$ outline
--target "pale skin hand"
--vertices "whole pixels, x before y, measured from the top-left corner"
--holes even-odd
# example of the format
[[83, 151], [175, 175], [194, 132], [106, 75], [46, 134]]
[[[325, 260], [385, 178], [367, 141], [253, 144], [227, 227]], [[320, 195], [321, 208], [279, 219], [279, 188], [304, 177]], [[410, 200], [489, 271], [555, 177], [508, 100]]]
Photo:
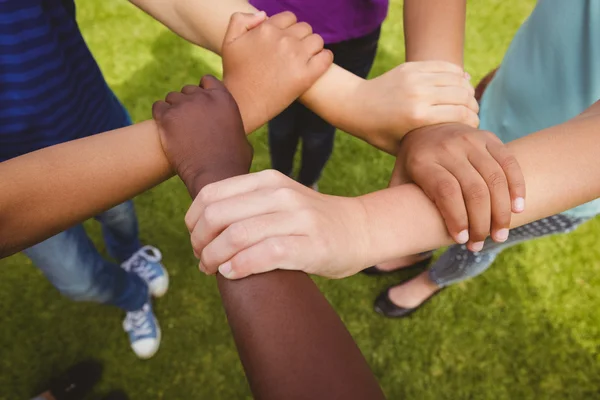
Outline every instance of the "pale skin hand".
[[[400, 66], [399, 72], [394, 70], [375, 80], [366, 81], [333, 64], [300, 99], [304, 104], [332, 124], [395, 156], [398, 141], [407, 133], [406, 129], [444, 122], [460, 122], [473, 126], [477, 125], [476, 105], [464, 95], [469, 83], [463, 82], [464, 76], [462, 71], [442, 81], [439, 75], [434, 80], [427, 80], [422, 76], [431, 72], [432, 67], [426, 63], [408, 67]], [[135, 4], [187, 40], [222, 55], [225, 34], [231, 15], [237, 12], [252, 13], [258, 11], [244, 0], [221, 0], [217, 2], [210, 0], [131, 0]], [[408, 93], [419, 102], [409, 102], [398, 93]], [[447, 71], [446, 67], [439, 69], [439, 62], [433, 69], [441, 73]], [[444, 87], [440, 94], [432, 93], [434, 88]], [[394, 116], [392, 123], [402, 120], [401, 124], [394, 125], [390, 124], [390, 115]], [[364, 103], [366, 96], [373, 101]], [[247, 107], [240, 103], [242, 111]]]
[[[356, 198], [339, 198], [312, 192], [283, 175], [263, 172], [220, 182], [206, 187], [195, 200], [186, 217], [186, 223], [191, 232], [196, 252], [201, 255], [204, 270], [211, 273], [219, 269], [227, 276], [234, 279], [276, 268], [299, 269], [333, 278], [349, 276], [370, 265], [449, 244], [452, 240], [436, 207], [418, 187], [409, 183]], [[596, 128], [600, 122], [600, 104], [596, 104], [583, 114], [566, 123], [533, 134], [510, 143], [509, 148], [520, 162], [529, 189], [527, 210], [512, 217], [511, 228], [570, 209], [600, 196], [600, 160], [597, 156], [600, 146]], [[287, 201], [272, 201], [268, 198]]]

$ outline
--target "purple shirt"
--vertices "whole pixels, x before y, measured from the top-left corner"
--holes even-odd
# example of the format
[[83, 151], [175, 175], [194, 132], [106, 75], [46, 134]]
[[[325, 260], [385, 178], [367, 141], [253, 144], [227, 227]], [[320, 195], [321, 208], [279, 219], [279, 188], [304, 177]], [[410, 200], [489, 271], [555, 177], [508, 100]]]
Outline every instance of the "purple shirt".
[[285, 11], [291, 11], [297, 16], [299, 21], [308, 22], [313, 28], [314, 32], [320, 34], [327, 44], [335, 43], [361, 37], [366, 35], [376, 30], [386, 18], [389, 4], [389, 0], [249, 0], [251, 4], [259, 10], [263, 10], [270, 16]]

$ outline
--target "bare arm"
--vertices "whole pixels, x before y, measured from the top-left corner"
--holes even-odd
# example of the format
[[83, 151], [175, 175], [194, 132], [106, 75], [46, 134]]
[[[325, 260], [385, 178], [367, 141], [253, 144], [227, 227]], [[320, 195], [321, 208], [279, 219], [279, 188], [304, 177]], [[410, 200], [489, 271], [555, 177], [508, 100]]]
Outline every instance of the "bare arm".
[[448, 61], [461, 66], [463, 65], [463, 56], [466, 9], [466, 0], [404, 0], [404, 24], [406, 55], [406, 61], [441, 60]]
[[[569, 209], [600, 197], [600, 160], [597, 156], [600, 151], [600, 142], [598, 132], [600, 124], [600, 101], [583, 114], [563, 124], [543, 130], [507, 144], [521, 165], [528, 189], [527, 206], [525, 212], [512, 215], [511, 227], [519, 226]], [[450, 244], [452, 241], [444, 227], [444, 222], [435, 206], [423, 192], [415, 185], [403, 185], [367, 195], [361, 198], [368, 210], [370, 235], [373, 244], [379, 243], [383, 246], [376, 250], [372, 257], [377, 262], [408, 254], [412, 254]]]
[[[254, 398], [259, 399], [382, 399], [383, 395], [365, 360], [344, 325], [307, 274], [296, 272], [278, 271], [235, 283], [218, 276], [218, 283], [224, 306]], [[222, 84], [214, 78], [205, 77], [201, 82], [201, 89], [188, 89], [168, 102], [157, 102], [153, 107], [153, 116], [158, 126], [168, 159], [179, 159], [177, 170], [193, 198], [208, 184], [237, 175], [247, 174], [252, 160], [252, 151], [244, 133], [243, 124], [234, 101]], [[205, 148], [205, 157], [198, 157], [187, 149], [185, 138], [193, 137], [194, 148]], [[211, 129], [192, 134], [198, 130], [198, 121], [205, 121], [209, 115], [215, 122]]]
[[[450, 244], [452, 240], [447, 233], [442, 216], [428, 196], [415, 184], [406, 184], [354, 198], [330, 196], [317, 193], [285, 176], [273, 171], [265, 171], [223, 181], [210, 186], [195, 200], [186, 217], [195, 251], [200, 255], [205, 272], [212, 273], [218, 270], [233, 280], [275, 269], [299, 270], [332, 278], [346, 277], [377, 263]], [[528, 205], [524, 213], [513, 215], [511, 227], [517, 226], [555, 214], [600, 197], [600, 142], [598, 132], [600, 121], [600, 101], [583, 114], [566, 123], [546, 129], [510, 143], [510, 148], [521, 165], [529, 190]], [[446, 196], [453, 194], [442, 184], [438, 189]]]
[[165, 180], [173, 174], [161, 147], [155, 123], [151, 120], [142, 123], [40, 150], [0, 163], [0, 221], [0, 258], [10, 255], [66, 229], [113, 206], [133, 197]]

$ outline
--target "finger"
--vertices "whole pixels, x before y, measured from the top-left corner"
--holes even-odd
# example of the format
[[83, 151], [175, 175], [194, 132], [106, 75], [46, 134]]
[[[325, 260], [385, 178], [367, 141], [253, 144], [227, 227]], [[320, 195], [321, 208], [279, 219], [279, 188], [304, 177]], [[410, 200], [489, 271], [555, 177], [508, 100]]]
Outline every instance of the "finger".
[[512, 154], [504, 145], [500, 143], [496, 145], [488, 145], [488, 150], [501, 167], [505, 174], [508, 181], [508, 186], [511, 199], [511, 208], [514, 213], [519, 213], [523, 212], [525, 208], [526, 188], [525, 179], [517, 159]]
[[436, 105], [428, 108], [427, 112], [426, 119], [430, 125], [455, 122], [462, 123], [475, 128], [479, 125], [479, 117], [474, 111], [467, 107], [460, 105]]
[[469, 81], [463, 75], [455, 73], [442, 72], [440, 73], [427, 73], [424, 78], [430, 86], [447, 87], [456, 87], [463, 88], [468, 91], [471, 96], [475, 97], [475, 90]]
[[307, 271], [310, 265], [314, 263], [311, 254], [306, 250], [311, 248], [310, 238], [303, 236], [281, 236], [266, 239], [234, 255], [231, 259], [220, 265], [218, 269], [223, 276], [229, 279], [238, 279], [246, 277], [253, 274], [257, 274], [271, 271], [276, 269], [293, 270], [302, 270]]
[[476, 114], [479, 112], [479, 106], [472, 93], [464, 87], [434, 87], [429, 89], [430, 93], [431, 103], [433, 105], [461, 105], [467, 107]]
[[289, 11], [284, 12], [280, 13], [273, 16], [267, 21], [267, 23], [275, 26], [281, 29], [286, 29], [288, 28], [297, 22], [297, 18], [293, 13]]
[[302, 219], [303, 213], [295, 212], [279, 212], [277, 213], [261, 215], [238, 222], [229, 226], [213, 240], [205, 246], [201, 253], [201, 260], [202, 264], [208, 273], [214, 273], [220, 265], [232, 258], [235, 254], [264, 240], [271, 237], [301, 235], [306, 222]]
[[447, 170], [441, 165], [436, 164], [427, 168], [423, 168], [416, 172], [415, 177], [415, 181], [424, 191], [427, 196], [435, 203], [443, 218], [446, 224], [448, 232], [455, 241], [460, 244], [465, 244], [469, 239], [469, 223], [467, 211], [461, 187], [456, 178]]
[[310, 77], [313, 83], [318, 79], [329, 69], [333, 62], [334, 58], [333, 52], [327, 49], [325, 49], [315, 55], [308, 60], [308, 68], [310, 73]]
[[418, 61], [414, 62], [409, 62], [404, 64], [410, 69], [417, 70], [421, 72], [435, 72], [433, 73], [445, 72], [459, 74], [464, 77], [464, 72], [463, 68], [455, 64], [449, 62], [443, 61]]
[[228, 91], [227, 89], [221, 81], [215, 77], [211, 75], [204, 75], [201, 79], [200, 83], [200, 87], [206, 90], [217, 90]]
[[182, 88], [181, 93], [189, 95], [194, 93], [201, 89], [198, 87], [200, 86], [191, 85], [187, 85]]
[[262, 189], [280, 187], [294, 187], [300, 191], [303, 186], [287, 176], [275, 170], [265, 170], [263, 171], [234, 177], [210, 184], [204, 187], [196, 197], [185, 216], [185, 221], [188, 231], [192, 231], [207, 205], [248, 192]]
[[292, 36], [297, 38], [299, 39], [303, 39], [312, 34], [313, 33], [313, 29], [312, 28], [308, 23], [304, 22], [300, 22], [295, 24], [286, 29], [286, 32]]
[[469, 226], [469, 242], [467, 247], [472, 251], [476, 252], [482, 250], [485, 239], [489, 236], [491, 225], [491, 213], [490, 194], [486, 183], [484, 179], [465, 157], [461, 156], [452, 160], [448, 160], [441, 164], [456, 178], [460, 185], [467, 211]]
[[159, 121], [164, 113], [165, 112], [170, 108], [170, 105], [164, 101], [160, 100], [162, 101], [157, 101], [153, 103], [152, 109], [152, 113], [153, 119]]
[[168, 104], [173, 105], [177, 103], [181, 102], [185, 99], [185, 95], [179, 92], [169, 92], [165, 98], [165, 100]]
[[469, 155], [469, 160], [473, 166], [485, 180], [490, 194], [491, 216], [491, 235], [493, 240], [500, 243], [504, 242], [508, 239], [511, 217], [511, 200], [509, 191], [507, 178], [504, 171], [496, 160], [489, 153], [486, 148], [481, 151], [476, 151]]
[[204, 208], [204, 210], [193, 229], [191, 233], [191, 238], [192, 246], [196, 252], [200, 252], [205, 246], [225, 229], [231, 225], [257, 216], [288, 210], [298, 204], [298, 200], [294, 197], [297, 193], [293, 189], [283, 188], [274, 189], [269, 188], [245, 193], [213, 203]]
[[319, 53], [323, 50], [324, 46], [324, 40], [320, 35], [316, 34], [312, 34], [307, 37], [302, 41], [304, 47], [310, 55], [315, 55]]
[[236, 13], [232, 14], [228, 28], [224, 38], [224, 43], [228, 44], [233, 42], [241, 36], [262, 23], [267, 19], [265, 11], [261, 11], [253, 14], [236, 12]]

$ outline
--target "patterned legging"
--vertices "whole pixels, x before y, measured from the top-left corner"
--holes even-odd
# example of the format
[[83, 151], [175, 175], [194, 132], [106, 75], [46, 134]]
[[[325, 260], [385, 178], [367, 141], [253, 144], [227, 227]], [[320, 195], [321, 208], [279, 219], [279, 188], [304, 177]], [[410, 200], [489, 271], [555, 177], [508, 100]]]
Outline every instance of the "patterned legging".
[[589, 219], [583, 218], [576, 218], [561, 214], [557, 214], [551, 217], [545, 218], [511, 230], [509, 238], [505, 243], [496, 243], [489, 239], [486, 240], [483, 250], [476, 253], [467, 250], [465, 245], [455, 245], [450, 247], [432, 266], [429, 271], [430, 279], [441, 287], [447, 286], [479, 275], [489, 268], [495, 259], [503, 250], [522, 242], [550, 235], [570, 232]]

